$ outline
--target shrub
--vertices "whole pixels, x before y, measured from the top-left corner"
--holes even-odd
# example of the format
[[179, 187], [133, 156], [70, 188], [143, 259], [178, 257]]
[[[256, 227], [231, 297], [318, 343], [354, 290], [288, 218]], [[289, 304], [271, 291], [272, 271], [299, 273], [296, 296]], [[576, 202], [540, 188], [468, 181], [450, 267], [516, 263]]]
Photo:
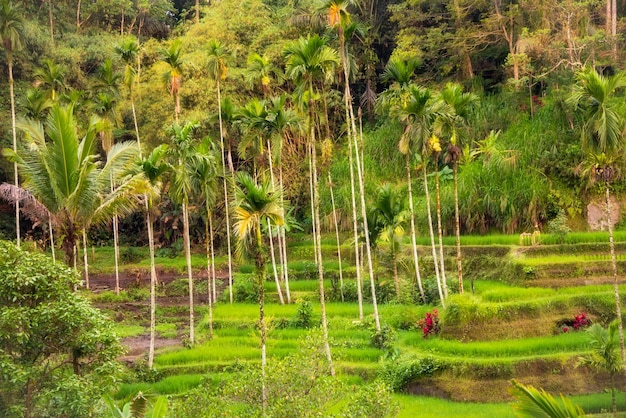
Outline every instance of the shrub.
[[390, 361], [385, 362], [382, 367], [379, 374], [381, 381], [388, 385], [394, 391], [402, 391], [412, 382], [421, 377], [430, 376], [436, 371], [441, 369], [441, 365], [432, 357], [428, 356], [424, 357], [400, 356], [400, 358]]
[[309, 328], [313, 325], [312, 323], [313, 309], [310, 303], [306, 300], [302, 299], [298, 299], [297, 302], [298, 306], [296, 314], [292, 320], [291, 323], [294, 327], [299, 328]]
[[381, 330], [379, 331], [372, 325], [372, 329], [371, 333], [370, 338], [371, 345], [379, 349], [384, 350], [391, 350], [395, 339], [395, 333], [392, 327], [387, 324], [382, 323], [381, 326]]
[[427, 312], [424, 319], [422, 319], [418, 322], [417, 326], [422, 329], [424, 339], [432, 335], [438, 335], [440, 331], [440, 325], [439, 321], [438, 312], [435, 308], [432, 313]]

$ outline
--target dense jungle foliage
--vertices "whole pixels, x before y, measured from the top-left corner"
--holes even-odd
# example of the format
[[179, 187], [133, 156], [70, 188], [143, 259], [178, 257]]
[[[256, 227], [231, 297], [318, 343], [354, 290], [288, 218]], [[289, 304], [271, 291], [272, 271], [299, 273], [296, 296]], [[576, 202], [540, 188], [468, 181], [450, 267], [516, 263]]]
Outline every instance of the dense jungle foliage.
[[[613, 9], [601, 1], [467, 0], [441, 1], [342, 1], [224, 0], [204, 2], [157, 0], [78, 1], [4, 2], [0, 28], [4, 43], [2, 62], [2, 147], [12, 148], [9, 67], [11, 61], [17, 120], [45, 120], [53, 103], [72, 104], [80, 131], [86, 131], [91, 116], [97, 116], [110, 143], [136, 139], [132, 105], [144, 152], [162, 143], [172, 144], [172, 123], [197, 122], [194, 138], [208, 137], [219, 148], [218, 86], [220, 94], [225, 145], [232, 152], [231, 171], [267, 169], [267, 140], [272, 139], [275, 163], [282, 165], [285, 197], [291, 204], [291, 216], [307, 229], [311, 223], [307, 161], [306, 102], [305, 81], [289, 63], [289, 47], [318, 34], [333, 57], [332, 69], [314, 80], [320, 176], [322, 226], [329, 229], [333, 225], [329, 184], [333, 185], [340, 224], [345, 231], [350, 228], [350, 171], [340, 55], [341, 44], [345, 42], [354, 109], [359, 108], [356, 129], [362, 133], [366, 200], [373, 203], [380, 185], [388, 182], [404, 194], [407, 188], [405, 158], [398, 148], [407, 126], [401, 112], [411, 86], [422, 86], [435, 99], [451, 81], [475, 96], [455, 129], [432, 128], [444, 151], [410, 152], [413, 169], [426, 163], [431, 194], [435, 186], [435, 171], [441, 184], [441, 210], [444, 234], [454, 233], [453, 161], [458, 161], [459, 206], [462, 233], [521, 232], [538, 225], [543, 229], [562, 212], [572, 227], [584, 230], [587, 203], [602, 199], [601, 191], [585, 169], [589, 160], [580, 135], [587, 116], [570, 98], [577, 72], [589, 65], [608, 77], [623, 67], [622, 4]], [[175, 243], [182, 228], [170, 229], [182, 220], [179, 204], [162, 192], [155, 231], [161, 244]], [[141, 214], [131, 214], [122, 221], [122, 239], [137, 245], [148, 241]], [[425, 232], [427, 221], [421, 170], [412, 170], [418, 230]], [[15, 236], [13, 205], [2, 203], [2, 234], [8, 238]], [[198, 212], [192, 212], [192, 236], [199, 241], [205, 228]], [[14, 182], [12, 163], [2, 158], [0, 180]], [[623, 93], [618, 86], [611, 106], [621, 123]], [[290, 119], [269, 129], [258, 120], [275, 121], [280, 110]], [[89, 236], [94, 242], [111, 240], [110, 233], [93, 229]], [[223, 195], [216, 193], [215, 212], [224, 214]], [[624, 184], [616, 177], [610, 185], [618, 197]], [[12, 26], [8, 10], [16, 7], [19, 24]], [[123, 49], [137, 40], [137, 51]], [[18, 142], [24, 130], [17, 129]]]

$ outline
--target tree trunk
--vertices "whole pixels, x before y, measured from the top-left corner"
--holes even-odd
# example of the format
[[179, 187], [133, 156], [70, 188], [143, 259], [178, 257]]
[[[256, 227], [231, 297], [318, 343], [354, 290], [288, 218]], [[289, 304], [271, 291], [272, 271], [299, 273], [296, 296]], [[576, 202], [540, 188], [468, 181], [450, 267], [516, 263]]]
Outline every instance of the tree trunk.
[[360, 260], [362, 256], [359, 249], [358, 220], [356, 198], [353, 159], [352, 142], [349, 138], [348, 142], [349, 148], [349, 157], [351, 188], [351, 199], [353, 223], [354, 245], [357, 288], [357, 292], [359, 311], [359, 320], [363, 321], [364, 317], [363, 306], [362, 283], [362, 273]]
[[[220, 134], [221, 152], [222, 156], [223, 176], [224, 197], [225, 207], [225, 215], [227, 234], [228, 269], [229, 297], [230, 303], [233, 304], [232, 260], [231, 237], [229, 206], [226, 165], [225, 158], [225, 152], [223, 128], [223, 124], [221, 112], [221, 96], [219, 80], [218, 78], [217, 83], [218, 105], [218, 113]], [[229, 152], [229, 163], [230, 161], [230, 150]]]
[[[9, 78], [9, 83], [11, 107], [13, 149], [14, 153], [17, 153], [16, 124], [15, 97], [14, 90], [13, 67], [13, 60], [11, 52], [7, 54]], [[19, 250], [21, 243], [20, 224], [19, 207], [20, 209], [19, 200], [16, 200], [15, 207], [16, 231], [16, 245]], [[14, 163], [14, 182], [17, 189], [19, 186], [19, 178], [17, 160]]]
[[209, 321], [209, 339], [213, 339], [213, 314], [212, 291], [211, 285], [212, 273], [212, 236], [210, 236], [209, 226], [211, 214], [210, 205], [209, 207], [208, 199], [206, 199], [206, 207], [207, 221], [205, 225], [205, 241], [207, 264], [207, 275], [208, 305], [209, 313], [208, 311]]
[[[267, 221], [268, 233], [270, 245], [271, 257], [273, 272], [277, 289], [277, 291], [281, 305], [285, 304], [279, 279], [277, 268], [275, 252], [274, 248], [272, 228], [269, 219]], [[267, 140], [268, 160], [269, 164], [272, 189], [276, 189], [272, 158], [271, 143], [269, 139]], [[281, 253], [281, 257], [282, 259], [282, 254], [280, 242], [280, 238], [278, 239], [279, 245], [279, 250]], [[280, 233], [277, 226], [277, 237]]]
[[458, 162], [454, 161], [453, 166], [454, 191], [455, 209], [455, 232], [456, 238], [457, 256], [456, 254], [457, 262], [457, 269], [459, 288], [459, 293], [462, 294], [464, 293], [463, 281], [462, 266], [462, 255], [461, 251], [460, 230], [459, 200], [458, 189]]
[[155, 256], [154, 231], [151, 215], [151, 205], [146, 194], [144, 197], [146, 212], [146, 222], [148, 231], [150, 262], [150, 337], [148, 361], [148, 368], [152, 371], [153, 365], [155, 344], [156, 312], [156, 283], [157, 279], [156, 275]]
[[48, 0], [49, 6], [49, 19], [50, 35], [51, 43], [54, 48], [54, 36], [53, 17], [53, 9], [52, 0]]
[[415, 216], [413, 200], [412, 187], [410, 160], [410, 156], [408, 153], [406, 156], [407, 179], [408, 185], [408, 194], [410, 215], [411, 227], [411, 235], [413, 259], [414, 263], [416, 278], [421, 299], [424, 304], [426, 304], [426, 300], [419, 269], [419, 262], [417, 250], [416, 237]]
[[440, 188], [439, 182], [438, 163], [438, 152], [435, 156], [435, 176], [436, 198], [436, 213], [437, 219], [438, 235], [440, 258], [439, 260], [440, 264], [440, 275], [445, 298], [449, 297], [448, 296], [448, 292], [447, 283], [445, 272], [445, 260], [443, 246], [441, 218]]
[[[400, 299], [400, 289], [398, 272], [396, 255], [395, 250], [392, 250], [391, 254], [393, 267], [394, 280], [396, 295], [396, 296], [399, 302]], [[392, 244], [391, 242], [392, 249], [395, 244], [392, 242]]]
[[[284, 226], [280, 226], [279, 229], [281, 237], [282, 245], [282, 251], [283, 253], [282, 258], [283, 264], [281, 270], [284, 278], [287, 301], [288, 304], [291, 304], [291, 297], [289, 283], [288, 263], [287, 252], [287, 244]], [[279, 175], [280, 191], [284, 190], [283, 183], [283, 176], [282, 163], [279, 169]], [[284, 209], [284, 203], [283, 198], [281, 192], [281, 205]]]
[[184, 239], [185, 251], [187, 266], [189, 289], [189, 322], [190, 320], [189, 338], [192, 345], [195, 343], [194, 320], [194, 301], [193, 278], [191, 260], [190, 238], [189, 225], [187, 201], [184, 201], [182, 205], [184, 229]]
[[118, 216], [114, 214], [113, 221], [114, 243], [114, 253], [115, 275], [116, 285], [115, 289], [116, 295], [119, 295], [120, 290], [119, 269], [119, 246], [118, 223]]
[[84, 227], [82, 231], [83, 251], [84, 271], [86, 288], [88, 289], [90, 288], [89, 279], [89, 269], [87, 251], [87, 237], [85, 228]]
[[339, 236], [339, 231], [334, 196], [330, 171], [328, 173], [328, 182], [331, 196], [331, 200], [333, 212], [333, 218], [335, 226], [335, 231], [337, 246], [337, 252], [339, 268], [340, 289], [340, 293], [342, 302], [344, 302], [344, 294], [342, 266], [341, 253], [341, 248]]
[[445, 308], [445, 300], [443, 292], [438, 263], [432, 223], [432, 217], [431, 213], [429, 192], [427, 179], [426, 168], [426, 159], [424, 158], [422, 167], [425, 192], [425, 196], [427, 205], [427, 209], [429, 228], [429, 232], [430, 236], [433, 260], [440, 299], [443, 307]]
[[200, 14], [199, 10], [200, 6], [199, 4], [199, 0], [195, 0], [195, 23], [199, 23]]
[[610, 192], [608, 182], [605, 186], [606, 190], [606, 203], [607, 221], [609, 232], [609, 236], [610, 250], [613, 273], [614, 289], [614, 293], [616, 305], [616, 314], [618, 322], [618, 327], [622, 362], [626, 361], [626, 353], [624, 339], [624, 335], [622, 319], [620, 295], [619, 296], [618, 278], [616, 257], [613, 233], [613, 227], [611, 218]]
[[215, 260], [214, 242], [213, 221], [213, 214], [210, 210], [208, 220], [209, 225], [210, 245], [211, 265], [212, 295], [212, 303], [216, 304], [216, 283]]
[[258, 282], [259, 298], [259, 323], [261, 342], [261, 352], [262, 384], [262, 416], [266, 415], [268, 397], [266, 385], [266, 367], [267, 363], [266, 348], [266, 329], [264, 315], [264, 294], [265, 270], [265, 260], [264, 260], [260, 221], [256, 224], [255, 229], [257, 246], [256, 265], [256, 273]]
[[49, 219], [48, 221], [50, 242], [51, 252], [52, 259], [54, 264], [56, 264], [55, 248], [54, 239], [53, 229], [52, 225], [52, 221]]

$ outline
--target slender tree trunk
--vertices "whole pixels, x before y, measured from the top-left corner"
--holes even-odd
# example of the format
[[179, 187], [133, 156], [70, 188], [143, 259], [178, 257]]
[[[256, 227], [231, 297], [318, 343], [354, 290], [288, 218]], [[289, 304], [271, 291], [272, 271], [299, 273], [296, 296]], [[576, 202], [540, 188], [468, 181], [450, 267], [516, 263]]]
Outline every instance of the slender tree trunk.
[[429, 192], [427, 179], [426, 168], [426, 160], [424, 157], [423, 162], [423, 167], [422, 167], [425, 192], [425, 196], [427, 205], [427, 209], [429, 228], [429, 233], [430, 235], [433, 260], [440, 299], [443, 307], [445, 308], [445, 300], [443, 292], [438, 263], [432, 223], [432, 217], [431, 213]]
[[54, 48], [54, 35], [53, 16], [53, 9], [52, 0], [48, 0], [49, 6], [49, 19], [50, 35], [51, 43]]
[[611, 259], [613, 272], [614, 286], [614, 293], [616, 305], [616, 314], [618, 321], [618, 327], [622, 362], [626, 361], [626, 353], [624, 339], [624, 335], [622, 319], [620, 295], [619, 296], [618, 278], [616, 257], [613, 233], [613, 227], [611, 217], [611, 210], [609, 184], [605, 184], [606, 194], [606, 203], [607, 221], [609, 232], [609, 238]]
[[156, 275], [155, 256], [155, 249], [153, 224], [151, 216], [151, 205], [148, 200], [148, 196], [144, 195], [146, 214], [146, 222], [148, 231], [150, 262], [150, 338], [148, 360], [148, 368], [152, 370], [154, 358], [156, 319], [156, 283], [157, 279]]
[[415, 269], [416, 279], [421, 298], [423, 303], [426, 304], [425, 294], [423, 288], [419, 267], [419, 262], [417, 250], [416, 238], [415, 215], [413, 199], [411, 173], [410, 160], [410, 156], [408, 153], [406, 156], [407, 179], [408, 185], [408, 193], [411, 227], [411, 235], [413, 258]]
[[212, 290], [211, 288], [212, 294], [212, 303], [216, 304], [217, 299], [216, 288], [216, 281], [215, 260], [214, 243], [213, 220], [213, 214], [210, 210], [208, 220], [209, 225], [210, 245], [211, 267]]
[[195, 23], [199, 23], [200, 15], [200, 13], [199, 8], [200, 10], [199, 0], [195, 0]]
[[[12, 55], [10, 52], [7, 56], [8, 63], [9, 83], [11, 107], [13, 149], [14, 153], [17, 153], [16, 124], [15, 97], [14, 90], [13, 67], [13, 60]], [[16, 243], [19, 250], [21, 243], [20, 224], [19, 207], [20, 209], [19, 200], [16, 200], [15, 207], [16, 231]], [[16, 188], [19, 187], [18, 167], [17, 162], [14, 162], [14, 181]]]
[[[283, 266], [281, 270], [284, 277], [285, 287], [287, 299], [287, 303], [291, 305], [291, 297], [289, 283], [288, 263], [287, 252], [287, 244], [285, 231], [286, 227], [282, 226], [279, 229], [281, 236], [282, 241], [283, 261]], [[279, 169], [279, 180], [281, 191], [284, 190], [283, 183], [283, 176], [282, 163]], [[281, 205], [284, 209], [283, 197], [281, 192]]]
[[119, 244], [118, 221], [118, 216], [114, 214], [113, 221], [114, 243], [114, 253], [115, 273], [116, 287], [115, 289], [116, 295], [119, 295], [120, 290], [119, 267]]
[[[220, 135], [221, 151], [222, 155], [223, 177], [225, 211], [225, 215], [227, 234], [228, 270], [229, 296], [230, 303], [233, 303], [232, 259], [231, 240], [230, 218], [227, 179], [227, 175], [225, 157], [224, 137], [222, 116], [221, 111], [221, 95], [219, 79], [217, 81], [218, 107], [218, 112]], [[230, 161], [230, 150], [229, 152], [229, 163]]]
[[56, 264], [55, 248], [54, 239], [53, 229], [52, 225], [52, 221], [49, 219], [48, 221], [50, 242], [51, 252], [53, 263]]
[[339, 236], [339, 230], [337, 217], [334, 196], [331, 175], [329, 170], [328, 175], [328, 182], [331, 196], [331, 200], [333, 212], [333, 218], [335, 226], [335, 231], [337, 246], [337, 252], [339, 267], [340, 291], [341, 299], [344, 303], [344, 295], [343, 278], [342, 267], [341, 248]]
[[209, 321], [209, 339], [213, 339], [213, 309], [212, 290], [211, 286], [212, 272], [212, 262], [213, 258], [211, 257], [212, 253], [212, 236], [210, 236], [209, 225], [210, 221], [209, 220], [211, 216], [211, 212], [209, 204], [208, 199], [206, 199], [206, 205], [207, 221], [205, 225], [205, 243], [207, 263], [207, 283], [208, 305], [209, 313], [208, 311]]
[[[397, 259], [395, 250], [392, 249], [391, 253], [393, 269], [394, 280], [396, 295], [397, 299], [400, 300], [400, 291], [399, 278], [397, 264]], [[393, 248], [395, 244], [392, 241], [391, 246]]]
[[454, 161], [453, 166], [454, 193], [455, 209], [455, 228], [456, 242], [457, 252], [456, 256], [457, 260], [457, 271], [459, 287], [459, 293], [462, 294], [464, 293], [463, 281], [462, 266], [462, 257], [460, 235], [460, 223], [459, 206], [458, 183], [458, 162]]
[[194, 316], [194, 299], [193, 278], [191, 260], [190, 238], [189, 229], [188, 209], [186, 200], [182, 203], [184, 230], [184, 241], [189, 287], [189, 310], [190, 308], [189, 317], [190, 323], [189, 338], [192, 345], [195, 343]]
[[261, 357], [262, 379], [262, 416], [266, 416], [268, 397], [266, 385], [266, 367], [267, 363], [266, 348], [266, 328], [264, 314], [264, 297], [265, 267], [265, 263], [263, 254], [263, 250], [260, 221], [258, 222], [255, 228], [257, 247], [256, 274], [257, 274], [259, 294], [259, 323], [261, 342]]
[[615, 379], [613, 374], [611, 374], [611, 386], [612, 404], [612, 408], [613, 418], [617, 418], [617, 409], [616, 400]]
[[445, 272], [445, 260], [443, 246], [442, 230], [441, 219], [441, 211], [439, 179], [438, 166], [438, 153], [435, 156], [435, 171], [436, 205], [437, 226], [438, 234], [439, 247], [440, 257], [439, 261], [440, 263], [440, 275], [445, 298], [449, 297], [448, 296], [448, 290], [446, 277]]
[[84, 271], [86, 288], [88, 289], [90, 288], [89, 277], [89, 269], [87, 251], [87, 237], [85, 228], [84, 227], [82, 231], [83, 251]]
[[313, 155], [312, 147], [309, 143], [308, 149], [309, 155], [309, 181], [311, 201], [310, 202], [311, 218], [313, 243], [314, 247], [315, 261], [316, 265], [322, 264], [318, 256], [317, 248], [318, 244], [317, 239], [317, 232], [316, 234], [317, 226], [315, 220], [315, 209], [314, 198], [315, 190], [314, 192], [313, 169]]
[[362, 283], [362, 273], [360, 260], [362, 256], [360, 253], [358, 229], [358, 223], [355, 184], [354, 173], [353, 154], [352, 150], [353, 146], [352, 142], [349, 138], [349, 159], [351, 187], [351, 199], [353, 223], [354, 245], [355, 259], [357, 286], [357, 292], [359, 311], [359, 320], [363, 321], [364, 317], [363, 306]]
[[269, 240], [270, 244], [270, 250], [273, 272], [277, 291], [281, 305], [285, 304], [284, 298], [282, 292], [277, 269], [273, 240], [272, 229], [269, 219], [267, 219], [268, 235]]

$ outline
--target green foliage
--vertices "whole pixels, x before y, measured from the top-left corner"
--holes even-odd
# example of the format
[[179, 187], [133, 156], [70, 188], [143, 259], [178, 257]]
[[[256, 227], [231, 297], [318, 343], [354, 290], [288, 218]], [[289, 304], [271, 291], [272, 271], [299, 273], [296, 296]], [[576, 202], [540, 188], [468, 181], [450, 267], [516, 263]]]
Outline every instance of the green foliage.
[[346, 417], [379, 418], [394, 416], [398, 413], [398, 404], [391, 398], [391, 388], [380, 380], [376, 380], [370, 384], [358, 388], [358, 390], [350, 395], [348, 402], [341, 416]]
[[370, 328], [370, 342], [372, 346], [382, 350], [388, 351], [392, 349], [396, 337], [395, 332], [392, 327], [385, 323], [383, 323], [379, 332], [373, 325]]
[[309, 328], [313, 325], [312, 320], [313, 313], [313, 309], [309, 302], [303, 299], [296, 300], [298, 306], [296, 314], [291, 321], [291, 325], [297, 328]]
[[554, 397], [542, 389], [537, 389], [532, 386], [522, 384], [512, 379], [512, 384], [514, 387], [513, 393], [519, 402], [513, 405], [513, 407], [521, 417], [543, 417], [547, 416], [551, 418], [578, 418], [586, 416], [585, 412], [578, 406], [573, 404], [573, 402], [562, 395], [558, 401]]
[[394, 391], [398, 392], [404, 390], [411, 383], [421, 377], [430, 376], [441, 368], [440, 363], [435, 358], [430, 356], [422, 357], [417, 357], [413, 355], [403, 354], [399, 358], [386, 361], [383, 363], [379, 373], [380, 380], [390, 387]]
[[115, 382], [119, 367], [115, 359], [123, 352], [110, 322], [86, 300], [71, 290], [79, 283], [73, 272], [60, 264], [55, 264], [43, 255], [18, 250], [12, 243], [0, 242], [0, 410], [5, 411], [6, 416], [87, 416], [91, 414], [98, 400]]
[[557, 243], [561, 244], [565, 243], [568, 234], [571, 230], [567, 224], [567, 218], [563, 210], [558, 212], [557, 216], [548, 223], [548, 232], [553, 235]]

